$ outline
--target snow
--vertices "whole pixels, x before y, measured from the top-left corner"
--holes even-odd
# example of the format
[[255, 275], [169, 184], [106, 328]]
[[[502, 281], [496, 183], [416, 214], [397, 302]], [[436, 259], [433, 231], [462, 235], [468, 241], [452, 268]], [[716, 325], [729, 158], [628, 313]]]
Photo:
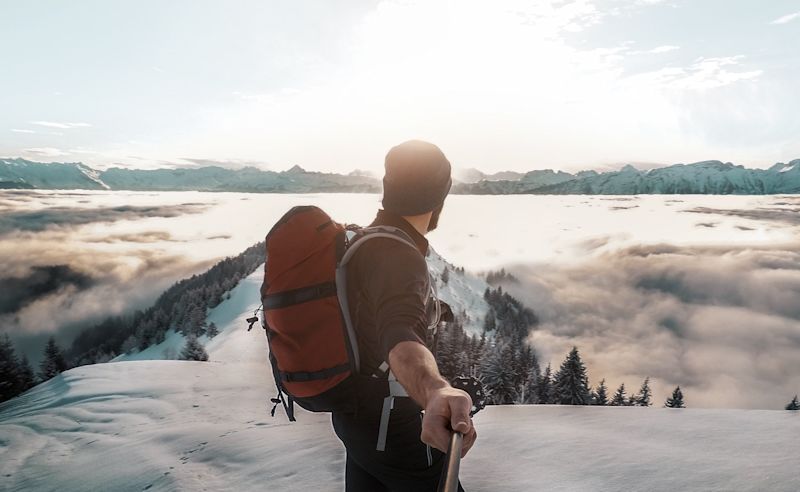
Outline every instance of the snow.
[[[271, 418], [267, 399], [275, 394], [266, 354], [266, 340], [258, 325], [247, 333], [245, 320], [257, 307], [261, 271], [256, 271], [236, 287], [232, 296], [208, 314], [222, 332], [206, 344], [211, 361], [132, 360], [159, 356], [158, 349], [129, 356], [123, 361], [75, 368], [0, 406], [0, 490], [116, 490], [120, 491], [229, 490], [342, 491], [344, 451], [331, 430], [328, 415], [298, 411], [298, 422], [289, 424], [281, 409]], [[763, 490], [792, 491], [800, 489], [795, 448], [800, 426], [800, 412], [602, 407], [512, 406], [488, 408], [475, 417], [480, 441], [462, 464], [461, 478], [468, 491], [570, 490]], [[460, 285], [452, 271], [449, 285]], [[440, 260], [434, 256], [432, 269], [438, 269]], [[165, 343], [178, 343], [171, 337]]]
[[[483, 296], [485, 291], [489, 286], [482, 278], [468, 273], [462, 274], [455, 272], [455, 266], [447, 262], [431, 247], [431, 251], [427, 260], [430, 270], [435, 277], [438, 297], [449, 305], [455, 314], [463, 320], [463, 328], [468, 333], [479, 336], [483, 329], [485, 317], [489, 310], [489, 305]], [[446, 284], [442, 282], [441, 276], [446, 265], [449, 270], [449, 280]]]
[[[233, 349], [229, 348], [231, 336], [223, 336], [223, 327], [241, 328], [244, 322], [240, 320], [242, 315], [245, 319], [253, 315], [259, 303], [254, 301], [260, 299], [260, 286], [263, 279], [263, 268], [258, 268], [255, 272], [241, 281], [230, 293], [230, 299], [226, 299], [208, 313], [207, 320], [208, 324], [214, 322], [222, 333], [210, 340], [207, 336], [197, 338], [207, 349], [211, 355], [213, 361], [214, 356], [220, 356], [227, 361], [238, 360], [239, 347], [234, 345]], [[181, 334], [170, 330], [162, 343], [153, 345], [142, 351], [118, 356], [112, 362], [148, 360], [176, 359], [187, 339]], [[259, 325], [257, 323], [250, 334], [258, 332]], [[250, 311], [248, 316], [243, 315]]]
[[95, 182], [103, 188], [107, 190], [112, 189], [100, 179], [100, 172], [82, 164], [78, 164], [77, 167], [83, 174], [91, 180]]

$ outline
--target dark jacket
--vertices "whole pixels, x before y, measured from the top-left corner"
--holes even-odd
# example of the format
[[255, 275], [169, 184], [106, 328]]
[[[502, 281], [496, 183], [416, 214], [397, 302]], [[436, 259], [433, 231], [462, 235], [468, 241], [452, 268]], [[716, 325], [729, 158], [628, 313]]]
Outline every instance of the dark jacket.
[[417, 251], [393, 239], [377, 238], [367, 241], [353, 257], [347, 268], [348, 284], [348, 296], [354, 328], [357, 334], [361, 363], [361, 374], [373, 375], [382, 363], [387, 360], [389, 351], [399, 342], [406, 341], [426, 342], [428, 319], [426, 308], [430, 297], [430, 281], [425, 256], [428, 250], [428, 241], [412, 226], [400, 216], [381, 210], [370, 226], [383, 225], [394, 226], [404, 231], [416, 243]]

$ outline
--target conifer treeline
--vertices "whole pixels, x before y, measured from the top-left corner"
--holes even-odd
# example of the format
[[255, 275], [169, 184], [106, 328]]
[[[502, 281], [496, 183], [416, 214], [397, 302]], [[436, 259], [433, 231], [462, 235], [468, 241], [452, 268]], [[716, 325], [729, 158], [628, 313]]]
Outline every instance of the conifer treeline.
[[0, 403], [26, 391], [38, 383], [49, 379], [69, 368], [63, 352], [57, 344], [51, 335], [44, 349], [43, 359], [40, 365], [39, 372], [35, 375], [33, 369], [26, 356], [18, 357], [8, 334], [4, 334], [0, 339]]
[[206, 272], [180, 281], [165, 291], [151, 307], [143, 311], [139, 310], [128, 316], [108, 318], [102, 322], [84, 331], [75, 339], [69, 353], [76, 366], [107, 361], [119, 354], [136, 349], [140, 350], [164, 341], [168, 329], [175, 329], [187, 336], [201, 336], [207, 333], [206, 317], [208, 309], [216, 307], [241, 279], [249, 275], [263, 263], [264, 243], [260, 242], [236, 256], [223, 259]]
[[[634, 406], [649, 406], [653, 404], [649, 378], [645, 378], [637, 392], [629, 396], [624, 383], [610, 396], [604, 379], [594, 388], [589, 387], [587, 371], [576, 346], [569, 352], [557, 371], [553, 372], [549, 365], [542, 371], [534, 350], [527, 341], [528, 332], [537, 325], [538, 320], [534, 312], [524, 306], [516, 299], [499, 287], [486, 289], [484, 296], [489, 308], [480, 337], [470, 335], [465, 332], [459, 316], [437, 335], [434, 350], [442, 376], [451, 380], [460, 375], [474, 375], [483, 382], [489, 404], [544, 404]], [[666, 407], [682, 408], [686, 406], [679, 386], [665, 403]], [[509, 274], [500, 271], [493, 278], [508, 278]]]
[[218, 305], [243, 278], [249, 275], [263, 263], [264, 243], [260, 242], [235, 257], [225, 258], [204, 273], [179, 281], [163, 293], [151, 308], [126, 316], [109, 318], [85, 330], [76, 338], [68, 352], [61, 349], [51, 336], [44, 349], [41, 365], [36, 376], [26, 356], [18, 357], [8, 334], [0, 338], [0, 401], [4, 401], [25, 391], [39, 382], [45, 381], [74, 366], [105, 362], [122, 353], [137, 349], [141, 350], [163, 341], [169, 329], [175, 329], [195, 341], [178, 356], [193, 360], [208, 360], [201, 345], [195, 338], [206, 334], [210, 339], [218, 333], [218, 329], [214, 323], [206, 324], [207, 310]]

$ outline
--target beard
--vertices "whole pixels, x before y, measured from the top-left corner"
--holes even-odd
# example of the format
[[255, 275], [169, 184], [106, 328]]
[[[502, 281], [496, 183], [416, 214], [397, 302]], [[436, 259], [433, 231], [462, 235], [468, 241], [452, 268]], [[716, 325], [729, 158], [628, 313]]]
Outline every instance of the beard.
[[431, 232], [437, 228], [439, 220], [443, 207], [443, 203], [433, 211], [428, 225], [427, 232]]

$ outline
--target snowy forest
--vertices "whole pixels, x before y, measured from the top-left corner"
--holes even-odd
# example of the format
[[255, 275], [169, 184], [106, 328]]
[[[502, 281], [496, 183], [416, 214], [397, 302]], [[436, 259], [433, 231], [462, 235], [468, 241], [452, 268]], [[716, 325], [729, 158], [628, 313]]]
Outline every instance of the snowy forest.
[[168, 331], [174, 329], [190, 338], [206, 334], [213, 335], [214, 326], [211, 334], [207, 333], [206, 316], [208, 310], [218, 305], [242, 279], [250, 274], [263, 263], [264, 243], [260, 242], [250, 247], [237, 256], [223, 259], [204, 273], [179, 281], [163, 293], [151, 307], [143, 311], [137, 311], [126, 317], [112, 317], [82, 332], [74, 341], [69, 352], [69, 358], [76, 366], [107, 361], [119, 354], [143, 349], [163, 341]]
[[67, 351], [60, 347], [51, 336], [43, 350], [43, 358], [37, 374], [26, 357], [18, 357], [9, 336], [0, 337], [0, 401], [6, 400], [70, 368], [83, 365], [106, 362], [123, 353], [143, 349], [163, 341], [168, 331], [174, 329], [187, 337], [187, 343], [182, 352], [175, 355], [188, 360], [207, 360], [208, 356], [196, 338], [203, 335], [214, 337], [217, 331], [216, 325], [206, 323], [206, 312], [220, 303], [241, 280], [263, 264], [264, 242], [259, 242], [235, 257], [225, 258], [203, 273], [178, 282], [165, 291], [150, 308], [139, 310], [127, 316], [111, 317], [82, 331]]
[[[543, 371], [534, 349], [526, 340], [530, 330], [539, 322], [535, 313], [501, 288], [486, 288], [484, 296], [490, 307], [484, 322], [483, 331], [480, 337], [472, 336], [465, 332], [459, 319], [447, 324], [435, 337], [434, 349], [441, 373], [450, 380], [463, 375], [475, 376], [483, 382], [488, 404], [550, 404], [575, 405], [652, 406], [653, 400], [648, 377], [644, 380], [638, 390], [629, 394], [624, 383], [611, 395], [603, 379], [595, 388], [589, 387], [587, 370], [576, 346], [568, 353], [558, 369], [553, 371], [550, 364]], [[663, 406], [683, 409], [685, 403], [679, 386]], [[502, 270], [487, 274], [487, 281], [514, 281], [512, 275]]]

